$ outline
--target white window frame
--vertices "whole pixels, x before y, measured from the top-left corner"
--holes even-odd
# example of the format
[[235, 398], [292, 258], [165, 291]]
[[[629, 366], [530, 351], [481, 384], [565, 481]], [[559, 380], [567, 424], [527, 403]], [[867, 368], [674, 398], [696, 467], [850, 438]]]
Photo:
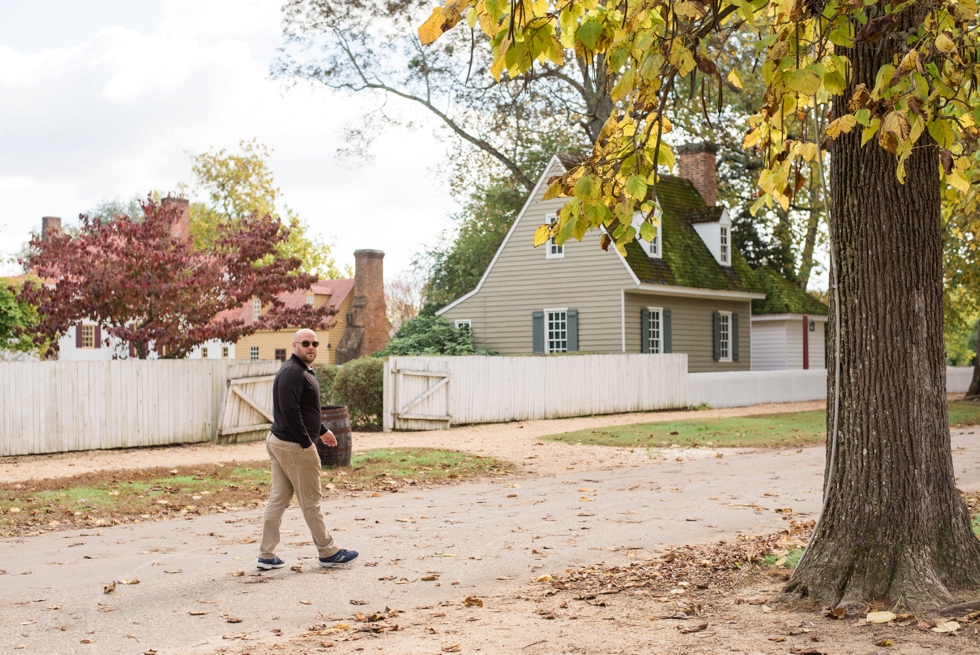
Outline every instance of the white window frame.
[[[649, 322], [648, 333], [643, 337], [648, 340], [648, 352], [651, 354], [663, 354], [664, 350], [664, 338], [663, 307], [648, 307], [649, 317]], [[657, 347], [654, 349], [654, 340], [653, 333], [655, 320], [656, 324], [657, 336], [656, 341]]]
[[[558, 245], [554, 242], [554, 238], [549, 238], [545, 249], [546, 259], [564, 259], [564, 251], [562, 245]], [[546, 214], [546, 222], [551, 225], [558, 221], [558, 216], [556, 213]]]
[[306, 305], [313, 306], [314, 304], [314, 296], [307, 296], [305, 300]]
[[253, 299], [252, 308], [252, 320], [256, 321], [260, 318], [261, 312], [261, 301], [258, 299]]
[[719, 225], [719, 257], [721, 265], [730, 265], [731, 257], [731, 232], [729, 227], [725, 225]]
[[79, 328], [81, 331], [81, 348], [86, 349], [93, 349], [96, 347], [95, 340], [95, 324], [82, 324]]
[[254, 361], [259, 359], [259, 346], [250, 346], [250, 360]]
[[472, 319], [455, 319], [454, 323], [454, 327], [457, 329], [465, 325], [469, 330], [472, 335]]
[[[547, 354], [559, 352], [568, 352], [568, 308], [552, 308], [550, 309], [544, 309], [544, 349]], [[552, 314], [562, 314], [564, 319], [560, 319], [563, 323], [562, 332], [565, 338], [561, 339], [552, 339]], [[565, 343], [563, 348], [552, 348], [552, 341]]]
[[719, 362], [727, 363], [732, 361], [732, 312], [728, 311], [720, 311], [719, 332]]
[[656, 229], [656, 236], [651, 243], [640, 238], [640, 226], [644, 221], [644, 215], [640, 212], [634, 213], [632, 225], [636, 231], [635, 238], [649, 257], [660, 259], [662, 258], [661, 212], [658, 205], [655, 210], [653, 223]]

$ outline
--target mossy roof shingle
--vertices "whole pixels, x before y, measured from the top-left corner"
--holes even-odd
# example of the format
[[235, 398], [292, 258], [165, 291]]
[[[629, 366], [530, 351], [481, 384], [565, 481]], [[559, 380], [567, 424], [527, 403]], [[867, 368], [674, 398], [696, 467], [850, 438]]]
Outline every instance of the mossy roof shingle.
[[763, 286], [767, 295], [766, 299], [752, 301], [752, 315], [798, 314], [815, 315], [828, 315], [828, 307], [820, 300], [791, 282], [769, 267], [761, 267], [755, 270], [755, 276]]
[[661, 209], [662, 259], [650, 258], [636, 240], [626, 245], [626, 261], [639, 280], [644, 283], [682, 286], [703, 289], [765, 293], [764, 289], [738, 249], [732, 247], [732, 267], [721, 266], [691, 224], [697, 222], [716, 221], [720, 219], [723, 207], [707, 207], [692, 182], [682, 178], [670, 176], [661, 178], [657, 184], [657, 195]]

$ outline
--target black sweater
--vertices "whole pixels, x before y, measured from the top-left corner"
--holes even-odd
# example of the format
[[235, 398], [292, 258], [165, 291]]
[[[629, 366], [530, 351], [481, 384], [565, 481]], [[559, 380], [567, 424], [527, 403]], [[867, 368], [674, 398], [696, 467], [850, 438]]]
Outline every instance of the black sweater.
[[321, 418], [319, 385], [313, 370], [306, 365], [294, 354], [281, 367], [277, 373], [273, 385], [273, 423], [271, 429], [272, 434], [282, 440], [298, 443], [303, 448], [311, 447], [314, 439], [323, 433]]

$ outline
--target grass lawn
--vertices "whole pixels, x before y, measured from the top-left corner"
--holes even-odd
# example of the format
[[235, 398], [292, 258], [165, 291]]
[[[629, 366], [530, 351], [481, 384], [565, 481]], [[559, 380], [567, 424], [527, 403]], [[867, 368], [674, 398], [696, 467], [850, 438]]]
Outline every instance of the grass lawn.
[[[638, 447], [659, 448], [676, 445], [683, 447], [747, 447], [794, 448], [822, 443], [825, 439], [825, 411], [819, 410], [754, 416], [634, 424], [582, 430], [540, 437], [545, 441], [624, 447]], [[948, 407], [951, 428], [966, 425], [980, 425], [980, 404], [959, 402], [951, 402]]]
[[[75, 529], [224, 512], [259, 506], [268, 498], [271, 477], [267, 460], [232, 465], [213, 464], [165, 469], [99, 471], [71, 477], [45, 479], [13, 484], [0, 484], [0, 538], [58, 530]], [[450, 482], [465, 478], [481, 477], [508, 472], [512, 465], [491, 458], [453, 451], [422, 449], [382, 449], [353, 454], [351, 467], [323, 469], [322, 477], [326, 493], [396, 491], [406, 487]]]

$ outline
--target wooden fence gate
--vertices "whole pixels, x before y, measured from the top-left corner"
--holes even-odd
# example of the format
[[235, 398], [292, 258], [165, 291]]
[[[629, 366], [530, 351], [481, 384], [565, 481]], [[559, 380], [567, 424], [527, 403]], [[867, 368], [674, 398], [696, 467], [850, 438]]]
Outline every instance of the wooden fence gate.
[[224, 398], [216, 439], [217, 443], [238, 443], [265, 440], [273, 421], [273, 409], [272, 386], [275, 377], [275, 373], [269, 373], [268, 362], [260, 364], [245, 364], [231, 367]]
[[[453, 375], [436, 361], [431, 362], [435, 370], [426, 370], [427, 366], [401, 366], [396, 358], [389, 358], [385, 365], [385, 404], [386, 412], [385, 421], [392, 423], [387, 429], [416, 430], [449, 429], [450, 425], [450, 381]], [[417, 358], [412, 363], [420, 362]]]

